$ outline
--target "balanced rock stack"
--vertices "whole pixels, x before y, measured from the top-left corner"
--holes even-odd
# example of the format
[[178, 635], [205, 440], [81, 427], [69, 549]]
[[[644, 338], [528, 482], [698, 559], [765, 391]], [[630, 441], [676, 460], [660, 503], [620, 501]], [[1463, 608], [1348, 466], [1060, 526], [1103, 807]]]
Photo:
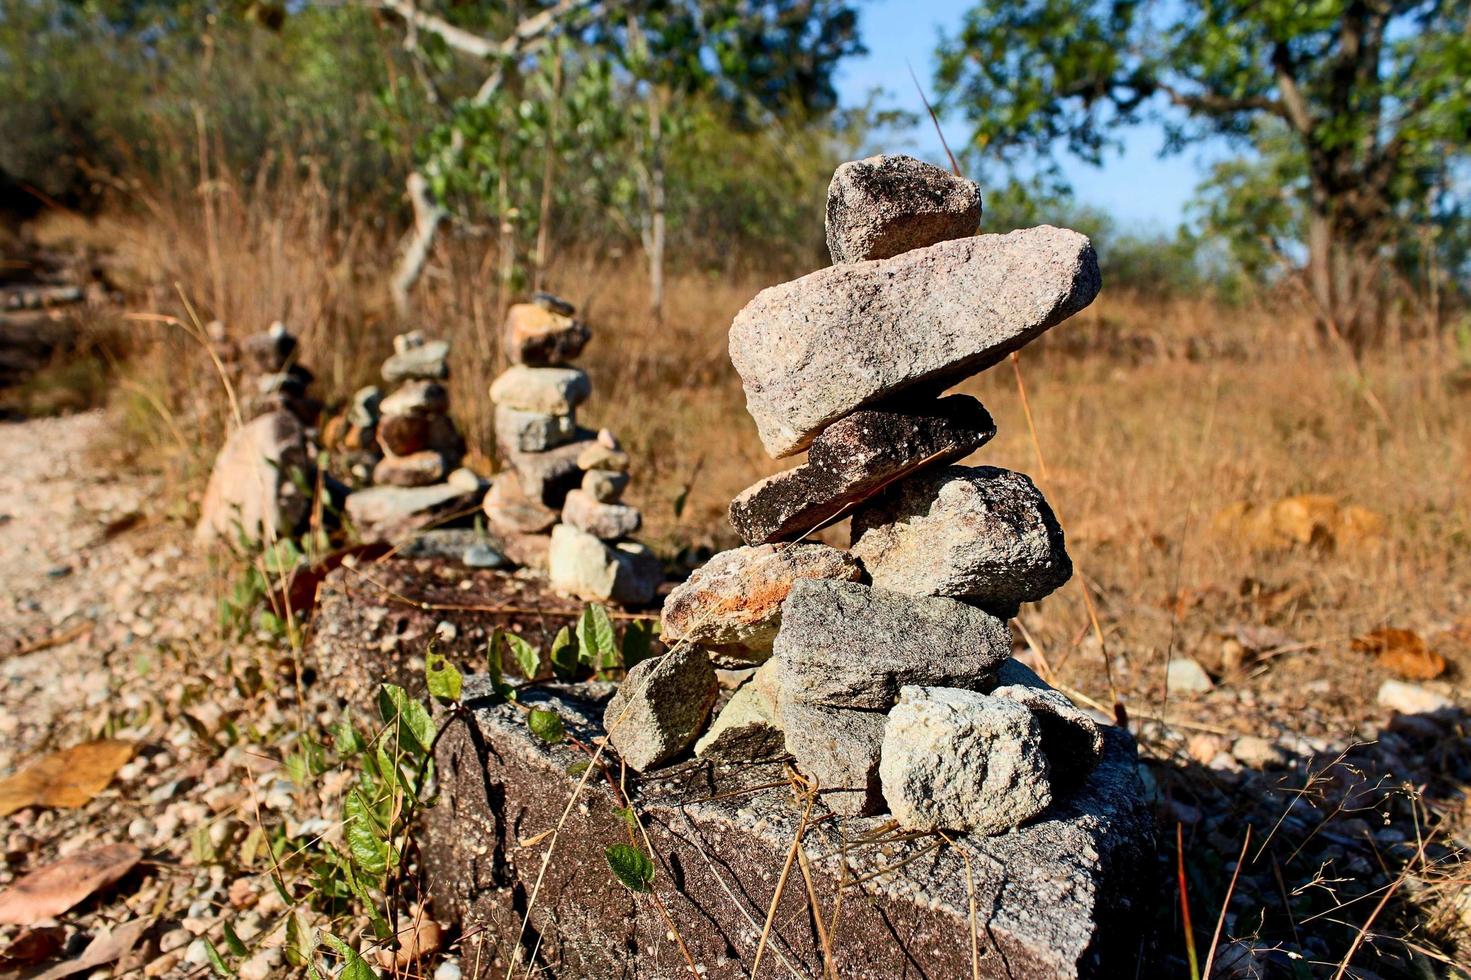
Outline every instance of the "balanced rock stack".
[[497, 446], [504, 465], [483, 502], [487, 525], [509, 558], [519, 564], [549, 571], [554, 589], [582, 598], [635, 605], [650, 602], [662, 577], [662, 567], [645, 546], [628, 539], [642, 526], [641, 512], [621, 502], [628, 480], [629, 458], [610, 431], [593, 432], [577, 424], [577, 409], [592, 393], [588, 375], [572, 365], [592, 335], [568, 302], [540, 292], [529, 303], [511, 306], [503, 330], [503, 348], [513, 364], [491, 384]]
[[[698, 742], [696, 754], [709, 759], [751, 758], [786, 751], [838, 814], [872, 814], [888, 809], [904, 828], [1000, 833], [1035, 816], [1084, 780], [1102, 752], [1102, 736], [1093, 721], [1011, 656], [1010, 616], [1068, 580], [1072, 568], [1054, 513], [1028, 477], [999, 468], [955, 465], [994, 437], [995, 425], [979, 401], [942, 391], [993, 364], [1092, 302], [1102, 283], [1088, 238], [1049, 226], [977, 237], [981, 203], [977, 185], [909, 157], [873, 157], [839, 167], [829, 191], [826, 232], [835, 265], [760, 293], [734, 318], [729, 347], [765, 448], [778, 459], [807, 449], [805, 463], [754, 484], [732, 503], [729, 518], [747, 546], [720, 554], [669, 595], [663, 609], [663, 640], [675, 652], [634, 667], [607, 712], [610, 739], [632, 766], [659, 764], [691, 745], [705, 727], [705, 717], [690, 725], [688, 707], [714, 701], [714, 666], [758, 666]], [[850, 551], [800, 541], [806, 534], [851, 515]], [[660, 704], [659, 691], [681, 691], [683, 705]]]
[[216, 457], [202, 502], [195, 537], [201, 546], [221, 542], [227, 545], [271, 543], [302, 528], [312, 509], [312, 496], [304, 488], [314, 486], [315, 462], [310, 435], [322, 405], [308, 394], [314, 375], [297, 361], [299, 342], [279, 320], [264, 332], [247, 337], [239, 346], [245, 367], [254, 377], [244, 379], [241, 413], [246, 422], [232, 433]]
[[484, 482], [472, 471], [460, 465], [465, 453], [465, 442], [449, 413], [449, 395], [444, 383], [449, 377], [449, 341], [430, 339], [417, 330], [394, 337], [394, 353], [381, 365], [382, 380], [398, 387], [385, 397], [375, 386], [359, 390], [347, 415], [346, 447], [356, 452], [358, 467], [375, 458], [371, 471], [373, 486], [350, 494], [345, 509], [363, 536], [392, 540], [475, 507], [484, 491]]
[[428, 340], [419, 330], [394, 337], [394, 353], [382, 365], [383, 381], [400, 386], [379, 402], [375, 438], [384, 455], [373, 469], [374, 484], [403, 487], [422, 487], [440, 483], [459, 463], [465, 452], [464, 441], [448, 412], [448, 392], [443, 383], [449, 376], [447, 340]]
[[241, 346], [245, 367], [254, 374], [254, 385], [248, 385], [241, 412], [245, 418], [251, 419], [284, 409], [297, 417], [306, 426], [314, 426], [322, 404], [310, 397], [307, 391], [314, 380], [314, 374], [297, 360], [299, 341], [282, 322], [276, 321], [264, 332], [247, 337]]

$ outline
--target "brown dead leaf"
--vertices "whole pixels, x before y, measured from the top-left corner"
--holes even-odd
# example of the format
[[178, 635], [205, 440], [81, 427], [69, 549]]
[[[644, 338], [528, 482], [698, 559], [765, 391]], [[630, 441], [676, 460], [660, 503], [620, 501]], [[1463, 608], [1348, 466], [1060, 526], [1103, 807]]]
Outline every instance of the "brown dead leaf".
[[1325, 551], [1362, 547], [1382, 538], [1386, 523], [1380, 514], [1359, 505], [1341, 506], [1333, 496], [1322, 494], [1302, 494], [1262, 504], [1240, 500], [1219, 510], [1212, 518], [1212, 531], [1218, 537], [1234, 539], [1258, 549], [1310, 547]]
[[0, 781], [0, 816], [6, 816], [28, 806], [42, 806], [60, 808], [76, 808], [84, 805], [109, 784], [119, 768], [132, 758], [135, 743], [118, 740], [100, 740], [81, 744], [43, 757], [22, 771]]
[[1440, 676], [1446, 669], [1447, 664], [1443, 656], [1431, 648], [1419, 634], [1411, 630], [1392, 628], [1383, 628], [1354, 639], [1350, 646], [1356, 651], [1374, 654], [1380, 666], [1406, 679], [1427, 680]]
[[0, 954], [0, 971], [20, 969], [36, 965], [52, 958], [63, 949], [66, 931], [61, 925], [24, 930]]
[[95, 892], [117, 881], [129, 872], [143, 856], [141, 850], [131, 843], [109, 845], [70, 855], [25, 876], [0, 893], [0, 923], [30, 925], [65, 912]]
[[142, 917], [112, 928], [102, 928], [76, 958], [56, 965], [38, 976], [34, 980], [60, 980], [116, 961], [131, 951], [137, 944], [152, 923], [152, 917]]
[[398, 949], [382, 949], [376, 955], [381, 966], [398, 972], [438, 950], [442, 941], [443, 932], [438, 923], [420, 913], [413, 921], [398, 932]]

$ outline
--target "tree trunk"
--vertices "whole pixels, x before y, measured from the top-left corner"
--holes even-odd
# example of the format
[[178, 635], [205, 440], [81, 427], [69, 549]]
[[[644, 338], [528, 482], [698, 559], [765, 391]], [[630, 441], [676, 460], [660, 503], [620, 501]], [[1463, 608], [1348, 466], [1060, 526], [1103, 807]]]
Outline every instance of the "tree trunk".
[[650, 128], [651, 154], [649, 200], [650, 226], [648, 253], [650, 284], [650, 309], [656, 323], [662, 322], [664, 298], [664, 279], [666, 216], [665, 177], [662, 135], [662, 117], [661, 94], [654, 88], [650, 95]]

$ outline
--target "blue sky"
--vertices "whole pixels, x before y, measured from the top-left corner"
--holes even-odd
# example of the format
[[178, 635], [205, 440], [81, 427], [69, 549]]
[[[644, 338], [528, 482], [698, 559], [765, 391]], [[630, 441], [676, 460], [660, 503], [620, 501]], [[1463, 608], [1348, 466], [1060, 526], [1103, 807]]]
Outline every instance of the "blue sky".
[[[943, 165], [946, 159], [909, 74], [910, 66], [933, 99], [933, 56], [940, 30], [955, 31], [970, 0], [862, 0], [858, 5], [861, 22], [861, 36], [870, 54], [845, 61], [839, 76], [840, 92], [845, 104], [861, 104], [875, 87], [885, 90], [883, 104], [915, 112], [924, 123], [907, 136], [909, 147], [883, 146], [883, 150], [902, 150]], [[1123, 154], [1109, 156], [1101, 169], [1064, 156], [1061, 164], [1079, 202], [1108, 210], [1124, 225], [1142, 231], [1153, 230], [1170, 231], [1186, 218], [1185, 208], [1207, 164], [1222, 154], [1220, 147], [1193, 147], [1178, 155], [1159, 158], [1163, 137], [1158, 127], [1145, 125], [1123, 135]], [[945, 121], [945, 137], [956, 150], [970, 135], [961, 120]]]

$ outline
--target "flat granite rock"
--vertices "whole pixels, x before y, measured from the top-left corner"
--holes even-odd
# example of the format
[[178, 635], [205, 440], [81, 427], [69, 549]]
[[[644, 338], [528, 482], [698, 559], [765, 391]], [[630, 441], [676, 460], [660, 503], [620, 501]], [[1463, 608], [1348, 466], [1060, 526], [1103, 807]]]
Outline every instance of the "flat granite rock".
[[992, 365], [1088, 305], [1102, 287], [1096, 256], [1087, 236], [1047, 225], [1015, 232], [958, 239], [907, 252], [889, 259], [833, 266], [762, 291], [737, 314], [729, 332], [729, 353], [744, 386], [748, 407], [768, 454], [780, 458], [802, 451], [828, 425], [856, 410], [917, 389], [932, 395]]
[[[829, 917], [843, 881], [832, 963], [845, 979], [956, 978], [972, 976], [967, 865], [971, 868], [980, 975], [1031, 978], [1133, 976], [1155, 861], [1151, 822], [1142, 801], [1132, 739], [1109, 728], [1103, 759], [1084, 787], [1015, 832], [997, 837], [909, 838], [884, 832], [888, 816], [819, 820], [825, 805], [816, 804], [802, 841], [818, 904]], [[608, 869], [603, 850], [628, 838], [622, 803], [595, 773], [570, 807], [587, 755], [570, 744], [546, 745], [527, 730], [524, 708], [486, 700], [488, 683], [477, 675], [465, 681], [469, 718], [451, 722], [437, 749], [441, 804], [429, 810], [424, 856], [435, 916], [457, 923], [464, 938], [460, 963], [471, 980], [504, 977], [513, 960], [542, 977], [670, 980], [689, 975], [685, 960], [656, 904], [624, 888]], [[726, 766], [692, 760], [645, 778], [628, 775], [633, 801], [654, 848], [655, 888], [701, 974], [711, 978], [749, 977], [766, 917], [804, 808], [784, 785], [781, 761]], [[762, 958], [761, 977], [824, 975], [823, 948], [810, 920], [807, 890], [795, 869], [781, 892]], [[520, 703], [557, 711], [569, 731], [586, 745], [602, 734], [601, 716], [611, 685], [525, 688]], [[882, 848], [862, 837], [883, 834]], [[534, 903], [529, 900], [546, 862]]]
[[773, 645], [779, 701], [884, 712], [893, 706], [902, 686], [975, 687], [988, 682], [998, 666], [1011, 656], [1011, 635], [1006, 623], [979, 609], [948, 598], [907, 596], [857, 583], [817, 579], [796, 580], [782, 606], [782, 627]]
[[980, 402], [966, 395], [953, 395], [926, 405], [860, 410], [830, 425], [813, 440], [805, 463], [790, 470], [770, 476], [742, 492], [729, 506], [730, 523], [748, 545], [798, 539], [835, 521], [895, 481], [924, 468], [949, 463], [965, 457], [995, 437], [995, 423]]

